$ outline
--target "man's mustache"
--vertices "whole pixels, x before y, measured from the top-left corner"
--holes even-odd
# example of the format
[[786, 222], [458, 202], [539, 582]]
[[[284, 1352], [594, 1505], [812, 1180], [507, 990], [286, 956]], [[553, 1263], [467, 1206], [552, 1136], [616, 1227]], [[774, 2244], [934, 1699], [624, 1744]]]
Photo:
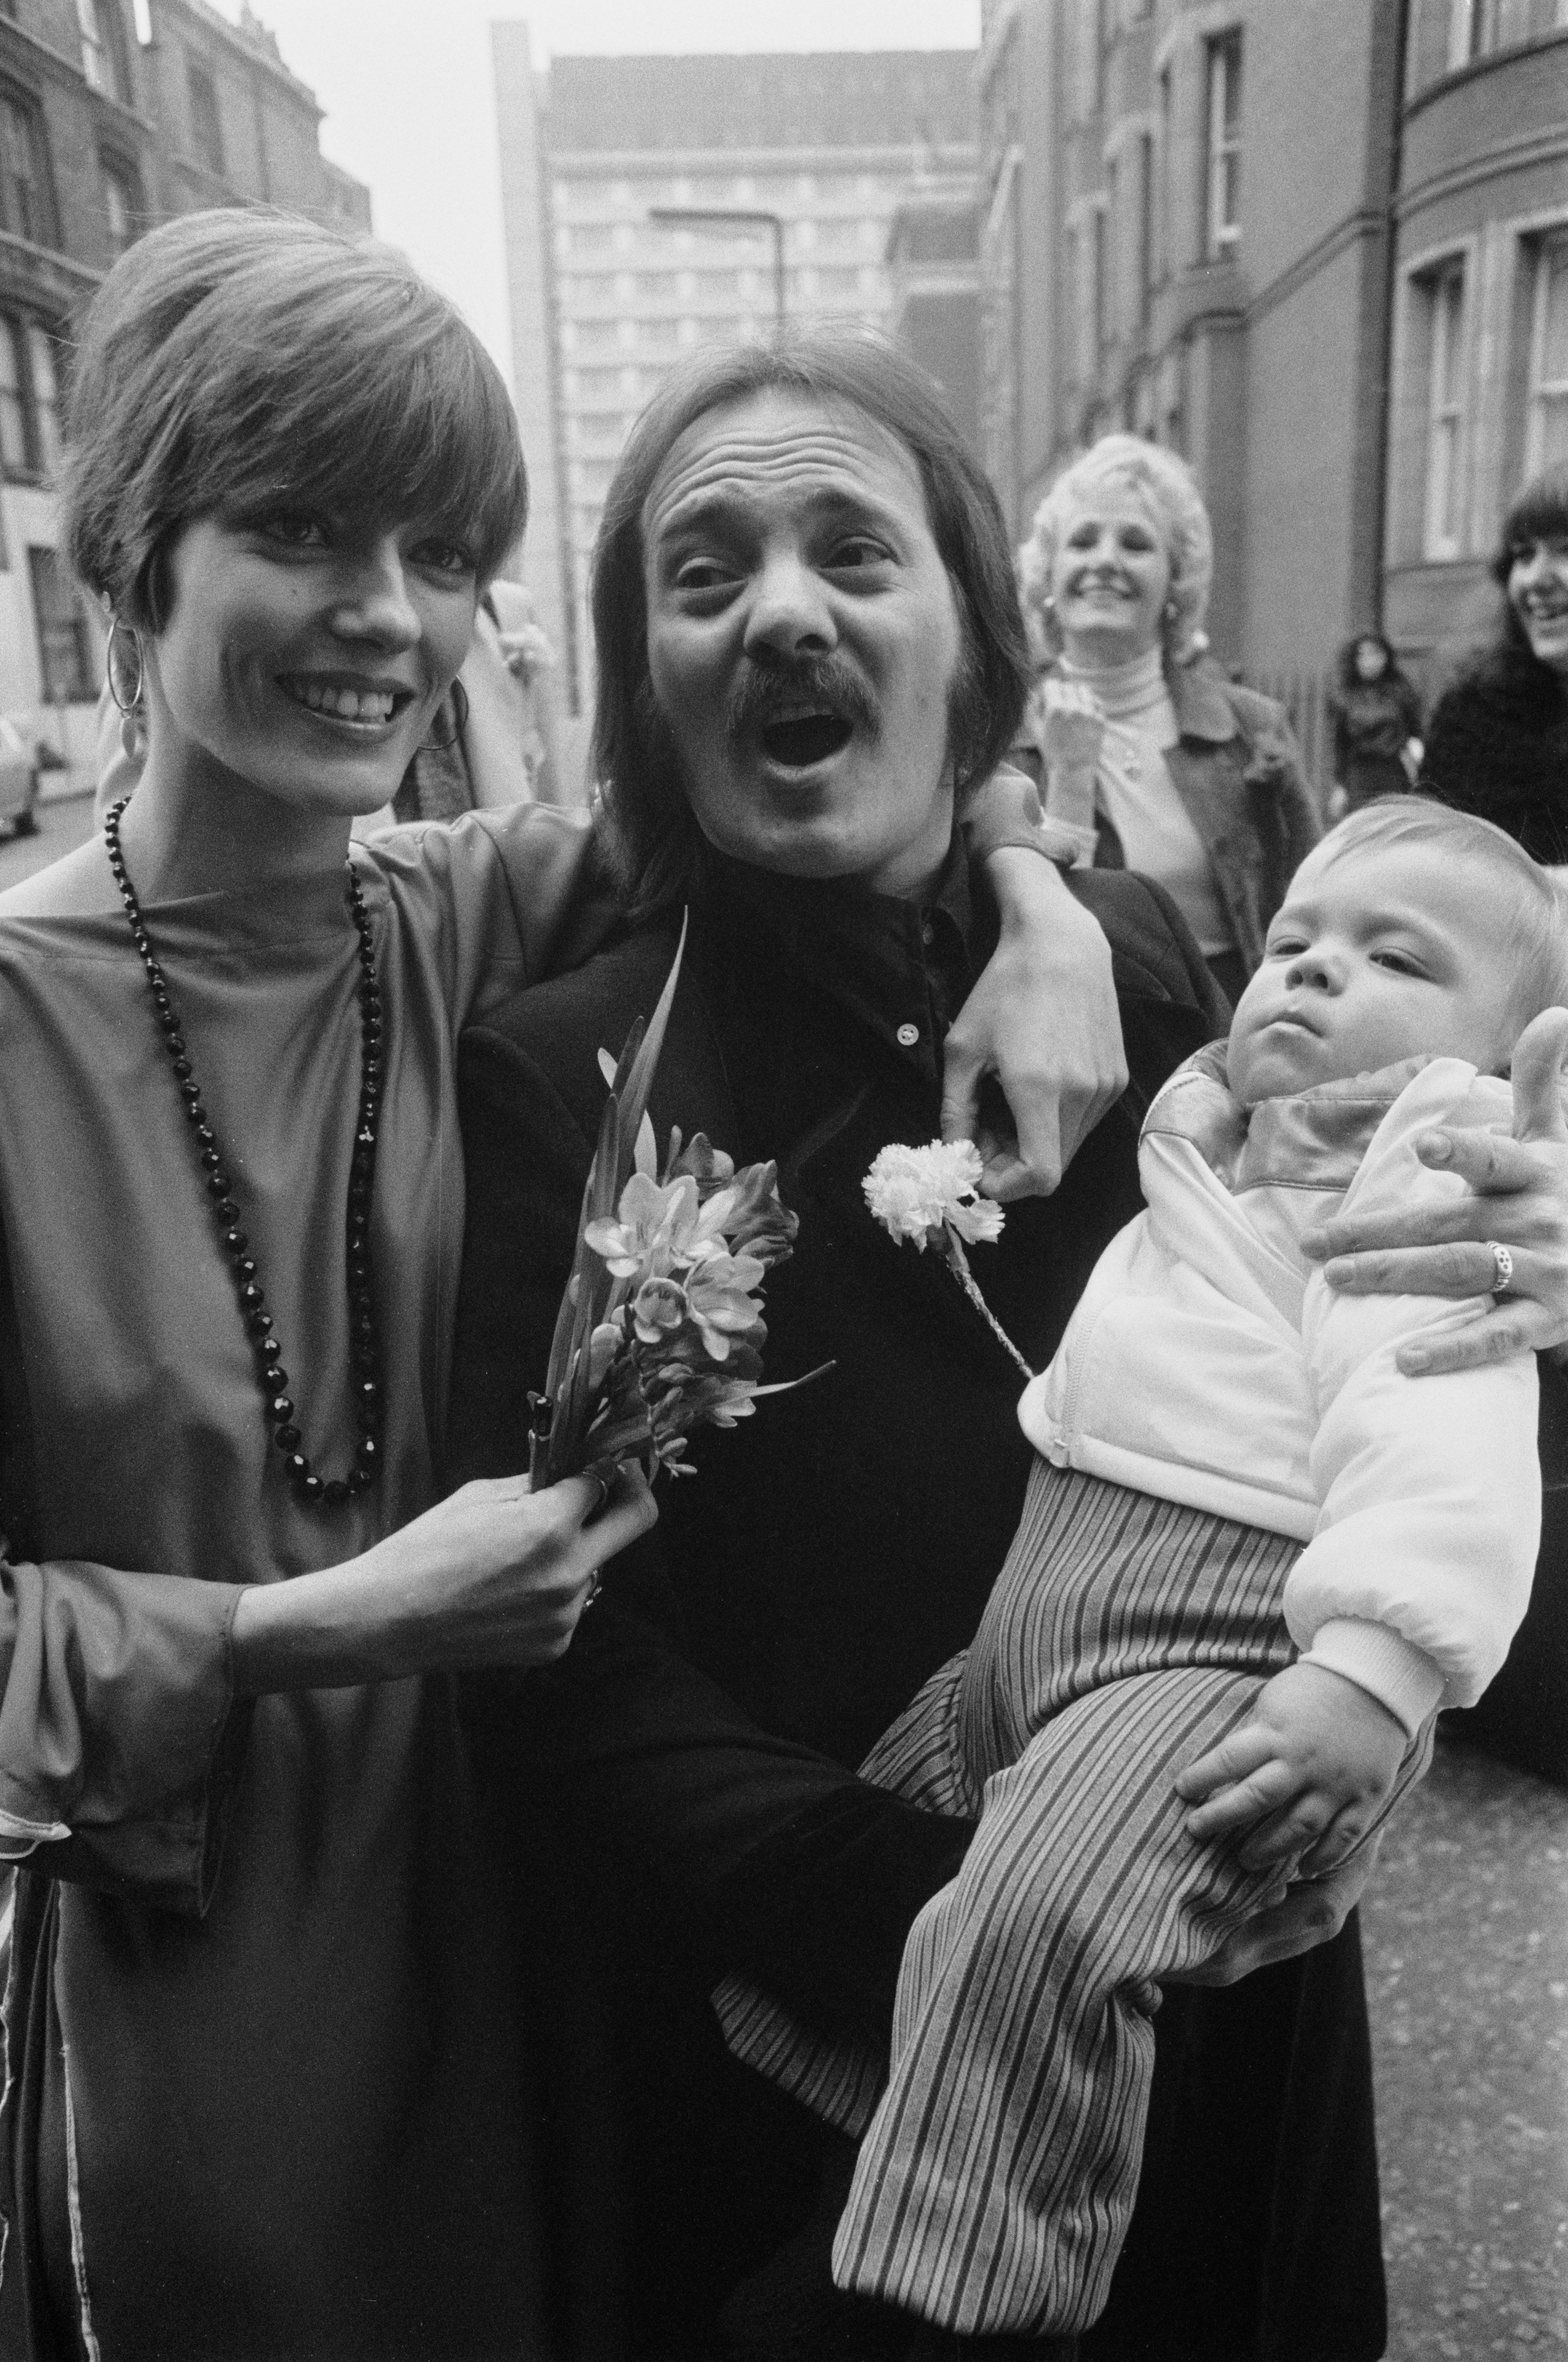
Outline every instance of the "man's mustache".
[[832, 656], [778, 659], [764, 663], [749, 659], [728, 701], [725, 729], [733, 741], [752, 737], [767, 723], [808, 706], [832, 712], [874, 738], [880, 734], [880, 709], [872, 692], [855, 668], [841, 657]]

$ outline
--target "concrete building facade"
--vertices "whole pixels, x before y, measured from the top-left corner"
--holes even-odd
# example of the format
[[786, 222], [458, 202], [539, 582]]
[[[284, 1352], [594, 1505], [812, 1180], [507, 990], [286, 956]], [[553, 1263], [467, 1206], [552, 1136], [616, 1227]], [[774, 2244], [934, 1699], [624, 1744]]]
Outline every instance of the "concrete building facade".
[[[895, 305], [888, 259], [889, 224], [914, 178], [932, 192], [965, 187], [975, 162], [969, 51], [554, 59], [546, 94], [534, 81], [518, 27], [494, 35], [519, 404], [553, 406], [556, 491], [536, 501], [530, 584], [558, 565], [563, 640], [578, 701], [589, 694], [588, 566], [605, 492], [631, 422], [679, 356], [703, 342], [738, 339], [768, 327], [781, 305], [790, 318], [841, 315], [887, 327]], [[543, 448], [525, 406], [525, 435], [537, 494]], [[748, 221], [656, 220], [659, 211], [751, 215]], [[547, 549], [544, 527], [552, 504], [559, 518], [558, 559]], [[539, 337], [551, 340], [547, 367], [540, 366]]]
[[0, 709], [61, 754], [69, 767], [45, 783], [78, 785], [91, 755], [93, 712], [101, 675], [101, 622], [77, 593], [61, 557], [54, 478], [60, 449], [61, 396], [72, 321], [116, 256], [155, 221], [204, 205], [268, 201], [359, 228], [370, 227], [369, 191], [318, 153], [319, 107], [248, 9], [237, 28], [199, 0], [0, 0]]
[[897, 208], [889, 228], [887, 257], [892, 296], [890, 332], [941, 387], [972, 455], [983, 462], [980, 322], [979, 223], [973, 188], [937, 193], [916, 187]]

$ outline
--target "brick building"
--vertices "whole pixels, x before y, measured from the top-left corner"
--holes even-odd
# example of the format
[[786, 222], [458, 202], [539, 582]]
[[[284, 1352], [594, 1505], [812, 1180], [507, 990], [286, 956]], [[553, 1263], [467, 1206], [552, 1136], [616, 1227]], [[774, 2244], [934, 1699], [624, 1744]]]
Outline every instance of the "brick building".
[[1568, 460], [1568, 4], [1557, 0], [1412, 0], [1401, 124], [1402, 163], [1397, 204], [1385, 614], [1391, 636], [1419, 659], [1463, 631], [1484, 581], [1500, 516], [1521, 480], [1550, 462]]
[[0, 0], [0, 709], [67, 756], [74, 785], [90, 752], [92, 711], [101, 669], [99, 624], [69, 581], [60, 557], [52, 479], [59, 451], [61, 392], [72, 319], [116, 257], [153, 221], [205, 205], [268, 202], [357, 227], [370, 227], [369, 192], [319, 155], [315, 99], [282, 61], [275, 40], [246, 8], [237, 27], [198, 0]]
[[1124, 426], [1179, 448], [1195, 467], [1215, 524], [1216, 563], [1210, 631], [1220, 655], [1286, 699], [1320, 774], [1322, 689], [1338, 645], [1353, 631], [1382, 623], [1417, 667], [1463, 622], [1507, 497], [1529, 464], [1568, 447], [1568, 0], [985, 0], [978, 80], [987, 459], [1018, 532], [1066, 458], [1109, 427]]
[[[493, 28], [516, 393], [536, 495], [525, 566], [543, 623], [565, 652], [579, 700], [588, 690], [587, 568], [604, 494], [630, 423], [678, 355], [703, 342], [739, 338], [768, 326], [780, 304], [790, 317], [844, 315], [888, 327], [895, 306], [887, 250], [894, 210], [917, 177], [927, 190], [967, 189], [975, 160], [970, 51], [554, 58], [547, 83], [532, 71], [525, 26]], [[749, 222], [657, 222], [657, 208], [750, 215]], [[542, 488], [546, 454], [554, 454], [556, 484]]]

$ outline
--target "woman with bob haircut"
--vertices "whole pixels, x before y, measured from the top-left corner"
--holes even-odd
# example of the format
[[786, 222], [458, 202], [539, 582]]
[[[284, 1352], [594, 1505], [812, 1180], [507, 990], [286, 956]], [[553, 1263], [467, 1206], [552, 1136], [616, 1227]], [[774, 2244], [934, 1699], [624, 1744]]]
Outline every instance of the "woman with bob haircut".
[[1032, 707], [1032, 730], [1044, 767], [1047, 816], [1076, 832], [1086, 865], [1129, 867], [1158, 880], [1175, 898], [1221, 988], [1233, 1002], [1262, 957], [1264, 934], [1289, 879], [1320, 831], [1289, 723], [1275, 702], [1231, 682], [1209, 656], [1202, 631], [1213, 568], [1210, 522], [1189, 469], [1175, 454], [1126, 433], [1107, 434], [1064, 470], [1043, 500], [1018, 560], [1025, 608], [1049, 664]]
[[1430, 716], [1422, 783], [1454, 806], [1490, 820], [1514, 837], [1540, 863], [1568, 865], [1568, 463], [1559, 463], [1526, 483], [1506, 514], [1490, 570], [1501, 594], [1496, 624], [1486, 639], [1459, 660]]
[[389, 800], [469, 648], [478, 598], [524, 524], [525, 481], [506, 392], [475, 337], [399, 256], [298, 221], [237, 211], [193, 215], [152, 232], [117, 263], [86, 315], [72, 392], [66, 513], [77, 571], [109, 607], [116, 696], [146, 714], [146, 771], [103, 835], [0, 899], [1, 1494], [11, 1562], [0, 1569], [0, 1851], [17, 1867], [6, 2023], [0, 2349], [8, 2356], [372, 2357], [548, 2353], [513, 1991], [458, 1734], [452, 1677], [468, 1665], [537, 1665], [564, 1649], [600, 1565], [653, 1520], [641, 1480], [474, 1484], [433, 1507], [464, 1210], [453, 1072], [458, 1026], [553, 956], [583, 833], [528, 808], [349, 848], [350, 821]]

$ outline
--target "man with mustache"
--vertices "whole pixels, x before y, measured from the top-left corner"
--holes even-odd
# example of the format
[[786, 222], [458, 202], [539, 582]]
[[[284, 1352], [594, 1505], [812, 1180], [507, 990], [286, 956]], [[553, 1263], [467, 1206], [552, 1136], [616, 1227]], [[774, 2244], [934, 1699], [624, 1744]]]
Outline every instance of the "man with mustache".
[[[576, 975], [524, 994], [462, 1051], [470, 1209], [450, 1422], [459, 1476], [515, 1467], [567, 1270], [603, 1090], [595, 1058], [653, 1006], [685, 906], [690, 935], [652, 1109], [657, 1131], [701, 1129], [739, 1161], [774, 1156], [801, 1233], [768, 1289], [768, 1377], [835, 1367], [701, 1453], [701, 1478], [672, 1492], [642, 1566], [614, 1579], [565, 1660], [514, 1700], [492, 1689], [475, 1706], [494, 1793], [514, 1836], [536, 2009], [553, 2035], [540, 2105], [552, 2125], [565, 2350], [585, 2355], [899, 2357], [953, 2352], [904, 2316], [834, 2293], [826, 2257], [848, 2146], [727, 2058], [706, 1998], [724, 1969], [744, 1968], [805, 2014], [886, 2037], [902, 1937], [923, 1901], [951, 1876], [971, 1832], [866, 1787], [849, 1771], [933, 1670], [969, 1639], [1015, 1523], [1029, 1466], [1013, 1366], [935, 1259], [901, 1254], [867, 1215], [860, 1181], [879, 1147], [937, 1131], [942, 1043], [997, 931], [954, 838], [968, 788], [992, 769], [1021, 712], [1026, 659], [1000, 513], [922, 379], [879, 344], [821, 337], [704, 358], [669, 385], [634, 431], [608, 500], [594, 576], [603, 831], [640, 930]], [[1282, 1905], [1231, 1950], [1221, 1977], [1270, 1962], [1234, 1989], [1167, 1995], [1143, 2199], [1111, 2304], [1084, 2356], [1176, 2362], [1369, 2362], [1383, 2347], [1382, 2290], [1364, 2010], [1353, 1928], [1296, 1958], [1342, 1926], [1354, 1882]], [[975, 1256], [989, 1304], [1034, 1368], [1045, 1365], [1099, 1249], [1138, 1205], [1135, 1136], [1147, 1097], [1221, 1019], [1195, 945], [1162, 892], [1126, 874], [1080, 872], [1073, 885], [1111, 942], [1131, 1088], [1077, 1150], [1055, 1194], [1011, 1205], [1002, 1240]]]

